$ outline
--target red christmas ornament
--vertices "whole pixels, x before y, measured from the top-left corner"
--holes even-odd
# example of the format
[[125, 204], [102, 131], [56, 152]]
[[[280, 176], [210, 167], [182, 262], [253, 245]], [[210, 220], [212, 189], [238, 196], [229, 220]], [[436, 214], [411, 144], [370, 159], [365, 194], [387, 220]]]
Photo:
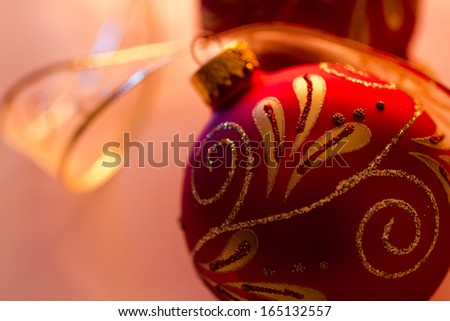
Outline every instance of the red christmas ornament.
[[428, 299], [440, 284], [450, 265], [448, 246], [450, 241], [450, 142], [421, 105], [391, 83], [349, 65], [330, 63], [299, 65], [269, 73], [255, 69], [259, 63], [244, 43], [235, 42], [199, 70], [194, 81], [207, 102], [213, 106], [214, 114], [191, 158], [184, 186], [182, 224], [195, 266], [201, 278], [218, 298], [229, 300], [421, 300]]
[[330, 0], [326, 1], [294, 0], [277, 1], [267, 0], [202, 0], [202, 18], [204, 28], [217, 33], [242, 25], [259, 22], [277, 21], [302, 24], [320, 29], [342, 37], [353, 39], [394, 54], [404, 57], [414, 28], [418, 4], [418, 0], [385, 0], [371, 1], [349, 0]]

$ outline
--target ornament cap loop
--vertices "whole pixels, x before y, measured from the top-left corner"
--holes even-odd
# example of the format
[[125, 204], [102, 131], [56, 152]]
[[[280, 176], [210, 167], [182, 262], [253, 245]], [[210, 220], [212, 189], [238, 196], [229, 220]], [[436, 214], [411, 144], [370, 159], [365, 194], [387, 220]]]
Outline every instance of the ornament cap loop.
[[224, 109], [225, 104], [231, 99], [239, 94], [249, 86], [251, 82], [252, 71], [260, 65], [254, 53], [246, 42], [239, 40], [227, 44], [220, 53], [205, 64], [192, 76], [191, 81], [205, 101], [215, 109]]

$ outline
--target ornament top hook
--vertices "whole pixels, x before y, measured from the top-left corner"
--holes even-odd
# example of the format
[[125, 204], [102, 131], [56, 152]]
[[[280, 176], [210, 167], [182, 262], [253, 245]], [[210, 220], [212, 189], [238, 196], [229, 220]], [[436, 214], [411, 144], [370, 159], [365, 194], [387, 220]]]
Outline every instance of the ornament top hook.
[[231, 99], [246, 89], [251, 83], [251, 78], [252, 72], [260, 65], [255, 54], [246, 42], [240, 40], [236, 40], [223, 47], [222, 51], [210, 60], [201, 66], [199, 70], [192, 76], [191, 81], [207, 104], [211, 105], [215, 109], [223, 109]]
[[[213, 32], [205, 30], [198, 33], [192, 40], [190, 46], [190, 53], [192, 58], [197, 64], [197, 65], [201, 66], [209, 60], [214, 56], [217, 55], [224, 46], [223, 42], [219, 36]], [[218, 47], [214, 50], [211, 50], [211, 45], [215, 44]], [[205, 57], [200, 57], [200, 52], [204, 53]], [[208, 59], [208, 55], [210, 56]]]

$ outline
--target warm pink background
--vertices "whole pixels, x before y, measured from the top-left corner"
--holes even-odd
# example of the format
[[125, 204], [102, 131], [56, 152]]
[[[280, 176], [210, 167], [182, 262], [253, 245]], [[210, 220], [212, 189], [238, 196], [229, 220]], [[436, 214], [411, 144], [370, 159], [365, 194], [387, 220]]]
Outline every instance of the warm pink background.
[[[192, 267], [177, 220], [180, 213], [181, 184], [184, 170], [173, 165], [163, 169], [139, 169], [135, 166], [121, 171], [114, 179], [96, 191], [85, 195], [72, 195], [23, 156], [0, 141], [0, 300], [73, 300], [208, 300], [213, 298], [198, 279]], [[108, 7], [113, 0], [96, 1], [19, 0], [0, 2], [0, 95], [21, 76], [41, 65], [88, 50], [102, 21], [108, 16]], [[194, 131], [198, 132], [208, 120], [209, 112], [186, 81], [196, 67], [187, 58], [168, 68], [161, 77], [162, 85], [155, 94], [152, 114], [145, 129], [133, 137], [142, 141], [152, 139], [158, 144], [172, 139], [173, 134], [180, 132], [182, 138]], [[416, 34], [411, 51], [411, 57], [424, 66], [438, 79], [450, 87], [450, 45], [447, 34], [450, 29], [450, 0], [423, 0]], [[198, 8], [189, 1], [177, 0], [167, 2], [149, 0], [153, 25], [149, 34], [152, 41], [168, 39], [189, 39], [198, 27]], [[450, 299], [450, 276], [436, 293], [434, 299]]]

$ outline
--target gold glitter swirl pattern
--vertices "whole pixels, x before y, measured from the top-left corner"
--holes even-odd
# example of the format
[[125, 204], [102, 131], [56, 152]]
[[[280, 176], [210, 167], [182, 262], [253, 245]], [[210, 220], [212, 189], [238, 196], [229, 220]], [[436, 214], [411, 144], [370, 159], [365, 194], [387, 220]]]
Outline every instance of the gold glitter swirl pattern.
[[[405, 271], [400, 273], [388, 274], [383, 275], [383, 277], [392, 278], [400, 277], [410, 273], [416, 270], [428, 257], [433, 249], [438, 237], [439, 231], [439, 213], [438, 206], [433, 194], [429, 188], [421, 181], [412, 175], [397, 172], [399, 171], [390, 170], [392, 171], [387, 171], [387, 175], [382, 176], [403, 177], [409, 181], [413, 182], [424, 190], [430, 201], [431, 202], [433, 211], [435, 215], [434, 219], [435, 221], [433, 240], [425, 256], [413, 267]], [[401, 205], [398, 201], [392, 205], [400, 206], [408, 211], [414, 218], [416, 229], [420, 226], [415, 217], [417, 214], [412, 208], [405, 204]], [[415, 246], [414, 241], [411, 246], [412, 250]], [[416, 233], [416, 237], [415, 240], [420, 236], [420, 232], [418, 237]]]
[[[396, 255], [404, 255], [409, 254], [416, 248], [419, 243], [421, 232], [421, 224], [419, 216], [413, 207], [409, 204], [401, 200], [395, 199], [384, 199], [373, 206], [364, 216], [359, 225], [356, 237], [356, 242], [359, 255], [365, 268], [373, 274], [380, 277], [387, 278], [399, 278], [411, 273], [418, 269], [423, 262], [427, 259], [433, 248], [437, 237], [437, 231], [435, 231], [435, 237], [429, 250], [421, 260], [412, 267], [400, 272], [391, 273], [377, 269], [369, 262], [365, 254], [363, 246], [363, 239], [365, 227], [374, 214], [384, 208], [395, 206], [409, 213], [414, 222], [415, 230], [415, 235], [414, 239], [408, 247], [404, 248], [399, 248], [391, 244], [389, 240], [389, 235], [393, 225], [394, 225], [394, 218], [391, 219], [384, 229], [384, 232], [382, 236], [382, 241], [386, 250], [390, 253]], [[420, 182], [419, 186], [424, 186]]]
[[279, 167], [279, 159], [281, 155], [281, 149], [283, 145], [285, 133], [285, 118], [283, 108], [279, 100], [273, 97], [267, 97], [258, 102], [253, 110], [253, 119], [263, 139], [265, 152], [265, 162], [268, 172], [267, 197], [269, 196], [273, 188]]
[[[363, 266], [371, 273], [377, 277], [389, 279], [401, 278], [417, 270], [430, 257], [439, 236], [439, 208], [433, 193], [424, 182], [412, 174], [396, 169], [377, 169], [398, 142], [422, 114], [423, 108], [416, 103], [413, 116], [369, 164], [365, 169], [338, 183], [332, 193], [313, 203], [287, 212], [283, 212], [239, 222], [233, 222], [244, 201], [252, 176], [253, 160], [249, 151], [249, 139], [241, 127], [234, 123], [224, 123], [219, 125], [206, 136], [204, 143], [220, 130], [231, 129], [238, 132], [247, 149], [248, 164], [243, 188], [235, 205], [226, 220], [218, 226], [213, 227], [197, 242], [192, 251], [193, 257], [208, 242], [220, 235], [231, 232], [236, 232], [217, 259], [205, 266], [212, 272], [229, 272], [240, 268], [251, 260], [254, 254], [250, 254], [252, 247], [247, 239], [251, 233], [256, 241], [256, 234], [250, 232], [253, 227], [291, 219], [308, 213], [329, 203], [348, 192], [365, 180], [378, 177], [395, 178], [405, 180], [422, 190], [428, 198], [434, 221], [432, 239], [428, 246], [420, 246], [425, 253], [408, 267], [395, 271], [385, 271], [378, 268], [366, 255], [363, 244], [367, 224], [378, 212], [386, 208], [395, 207], [408, 213], [414, 224], [414, 238], [407, 247], [399, 248], [390, 241], [391, 230], [396, 226], [394, 217], [385, 226], [380, 239], [388, 255], [404, 256], [418, 251], [422, 232], [422, 224], [416, 209], [404, 200], [396, 199], [384, 199], [376, 203], [365, 213], [358, 226], [355, 238], [357, 250]], [[286, 198], [303, 176], [315, 165], [327, 159], [326, 151], [342, 142], [338, 153], [354, 151], [368, 144], [371, 138], [370, 129], [361, 123], [348, 123], [338, 127], [318, 140], [314, 151], [307, 153], [300, 162], [291, 178], [287, 189]], [[319, 115], [325, 94], [325, 81], [319, 76], [306, 74], [295, 79], [293, 86], [300, 103], [300, 118], [296, 128], [299, 147], [307, 136]], [[229, 288], [236, 288], [239, 293], [243, 291], [268, 299], [325, 299], [324, 295], [316, 290], [295, 286], [273, 283], [231, 282], [216, 286], [217, 291], [230, 298], [237, 298]], [[270, 97], [258, 103], [253, 112], [254, 121], [262, 136], [268, 136], [277, 142], [284, 140], [284, 116], [280, 102], [276, 98]], [[367, 78], [369, 75], [345, 65], [343, 69], [355, 75], [355, 77], [342, 73], [323, 62], [319, 67], [326, 72], [364, 86], [382, 89], [395, 89], [395, 84], [383, 84], [357, 78]], [[436, 173], [446, 189], [447, 193], [450, 186], [448, 171], [432, 159], [417, 153], [411, 153], [423, 161]], [[232, 171], [216, 197], [220, 198], [227, 188], [234, 174]], [[429, 140], [432, 145], [439, 145], [444, 138], [430, 136]], [[270, 154], [276, 161], [278, 154], [272, 148]], [[313, 108], [314, 93], [319, 96], [316, 100], [317, 105]], [[194, 175], [192, 173], [192, 189], [195, 194]], [[227, 140], [222, 140], [221, 144], [232, 144]], [[240, 232], [250, 233], [244, 237]], [[317, 91], [312, 89], [317, 87], [322, 88]], [[300, 267], [294, 271], [304, 271]], [[268, 196], [273, 186], [271, 181], [272, 186], [268, 190]], [[344, 145], [343, 138], [348, 138]], [[253, 244], [255, 252], [257, 247]]]
[[[235, 206], [229, 216], [227, 220], [231, 221], [235, 216], [243, 202], [243, 200], [247, 192], [252, 176], [251, 170], [252, 170], [254, 160], [251, 153], [249, 138], [241, 126], [232, 122], [226, 122], [218, 125], [210, 132], [206, 136], [201, 143], [202, 146], [214, 136], [218, 132], [222, 130], [232, 130], [238, 133], [241, 139], [244, 143], [247, 159], [246, 173], [243, 187]], [[213, 197], [207, 198], [201, 198], [197, 190], [195, 182], [195, 167], [192, 168], [191, 175], [191, 188], [195, 199], [202, 205], [208, 205], [216, 201], [221, 198], [228, 188], [234, 175], [236, 168], [237, 155], [235, 143], [229, 139], [223, 139], [219, 142], [222, 144], [229, 144], [232, 149], [232, 166], [226, 180], [218, 192]], [[197, 152], [196, 158], [200, 157], [201, 147]], [[209, 165], [210, 160], [207, 160]]]
[[238, 270], [245, 266], [253, 257], [256, 253], [258, 248], [258, 239], [256, 234], [251, 229], [245, 229], [235, 233], [230, 239], [223, 250], [217, 258], [211, 262], [203, 265], [207, 269], [213, 272], [224, 273]]
[[[252, 170], [254, 166], [254, 157], [252, 156], [252, 152], [248, 136], [244, 130], [239, 124], [232, 122], [225, 122], [218, 125], [208, 133], [202, 141], [201, 147], [214, 137], [214, 135], [223, 130], [231, 130], [237, 133], [244, 144], [247, 161], [246, 164], [244, 182], [241, 191], [233, 208], [228, 216], [221, 226], [222, 227], [228, 226], [235, 218], [241, 207], [247, 194], [250, 183], [253, 176]], [[202, 205], [208, 205], [219, 200], [227, 190], [232, 180], [236, 167], [237, 156], [233, 152], [232, 167], [225, 182], [217, 193], [212, 198], [201, 198], [197, 190], [195, 179], [196, 168], [192, 166], [191, 177], [191, 187], [192, 193], [197, 202]], [[206, 243], [200, 240], [194, 248], [192, 253], [195, 253]], [[231, 144], [233, 151], [234, 144], [229, 143], [232, 141], [225, 138], [225, 140], [221, 140], [221, 142]], [[198, 159], [200, 155], [202, 148], [199, 148], [195, 158]], [[212, 228], [209, 233], [210, 233], [217, 228]]]
[[[373, 177], [394, 177], [406, 179], [414, 183], [423, 189], [430, 200], [435, 216], [436, 225], [434, 238], [436, 241], [438, 234], [439, 211], [438, 208], [437, 203], [431, 191], [424, 183], [414, 176], [399, 170], [372, 170], [366, 169], [339, 183], [333, 193], [307, 206], [287, 212], [280, 213], [260, 218], [236, 223], [225, 226], [221, 225], [220, 227], [212, 228], [198, 243], [204, 244], [208, 241], [213, 239], [222, 234], [227, 232], [240, 230], [246, 228], [250, 228], [255, 226], [267, 224], [279, 221], [288, 220], [294, 217], [306, 214], [317, 208], [329, 203], [338, 197], [345, 194], [366, 179]], [[198, 247], [197, 251], [193, 251], [194, 256], [199, 249]], [[429, 253], [434, 248], [434, 243]]]
[[[234, 169], [237, 156], [236, 149], [236, 147], [233, 141], [229, 139], [222, 139], [218, 142], [215, 142], [213, 145], [208, 148], [207, 153], [206, 165], [209, 171], [213, 173], [213, 169], [217, 166], [213, 158], [214, 158], [214, 154], [218, 152], [219, 151], [219, 147], [224, 146], [230, 145], [231, 146], [232, 156], [232, 164], [231, 168]], [[231, 178], [234, 174], [234, 170], [230, 172], [231, 176], [226, 180], [231, 179]], [[221, 165], [220, 161], [219, 163], [219, 167]]]
[[223, 146], [227, 145], [231, 146], [232, 160], [231, 168], [225, 181], [222, 186], [219, 190], [214, 196], [207, 198], [202, 198], [199, 194], [196, 188], [195, 183], [195, 172], [194, 167], [191, 173], [191, 182], [192, 192], [194, 197], [199, 204], [204, 205], [208, 205], [213, 203], [220, 199], [225, 192], [228, 188], [230, 184], [235, 173], [236, 168], [237, 154], [235, 143], [229, 139], [223, 139], [216, 143], [212, 147], [208, 148], [207, 158], [206, 162], [209, 170], [211, 173], [213, 170], [214, 163], [211, 159], [211, 155], [215, 149], [219, 146]]
[[373, 207], [369, 211], [364, 217], [359, 227], [356, 238], [358, 251], [365, 267], [372, 273], [380, 277], [387, 278], [398, 278], [403, 277], [417, 270], [428, 258], [433, 250], [438, 238], [439, 232], [439, 209], [435, 198], [432, 192], [423, 182], [413, 175], [397, 170], [384, 170], [380, 171], [376, 171], [380, 177], [398, 177], [403, 178], [413, 183], [422, 189], [428, 197], [434, 213], [434, 224], [433, 239], [424, 256], [415, 264], [411, 267], [403, 271], [391, 273], [391, 272], [382, 271], [373, 267], [367, 260], [362, 249], [362, 238], [364, 226], [370, 218], [371, 214], [382, 208], [389, 206], [397, 206], [407, 211], [414, 220], [416, 232], [414, 240], [406, 249], [399, 249], [386, 242], [393, 223], [392, 219], [387, 225], [383, 234], [383, 241], [386, 249], [390, 252], [397, 255], [404, 254], [408, 254], [415, 249], [419, 241], [421, 232], [420, 225], [420, 221], [417, 213], [409, 204], [403, 201], [390, 199], [384, 200]]
[[[368, 87], [379, 89], [383, 89], [394, 90], [398, 87], [393, 83], [381, 83], [367, 80], [355, 77], [356, 75], [364, 78], [368, 78], [368, 74], [362, 71], [357, 70], [356, 68], [350, 65], [332, 64], [335, 66], [333, 67], [328, 63], [323, 62], [319, 64], [320, 69], [327, 73], [346, 80], [353, 83]], [[336, 69], [335, 67], [340, 67], [354, 75], [354, 76], [347, 74]]]
[[[421, 222], [419, 217], [417, 213], [413, 207], [408, 203], [404, 201], [395, 199], [386, 199], [373, 206], [368, 212], [363, 219], [368, 221], [376, 211], [377, 211], [390, 206], [396, 206], [406, 211], [410, 214], [413, 219], [415, 227], [415, 236], [413, 241], [408, 247], [404, 248], [399, 248], [393, 245], [389, 240], [390, 233], [395, 222], [395, 218], [391, 218], [391, 219], [385, 227], [382, 238], [383, 243], [387, 251], [396, 255], [403, 255], [411, 253], [415, 249], [419, 242], [421, 233]], [[361, 230], [364, 228], [364, 224], [360, 224]]]
[[268, 224], [277, 221], [288, 220], [294, 217], [306, 214], [317, 208], [329, 203], [338, 197], [346, 193], [363, 181], [371, 177], [384, 176], [389, 176], [403, 178], [407, 179], [419, 186], [423, 186], [433, 205], [433, 209], [438, 220], [438, 211], [437, 204], [433, 195], [429, 189], [419, 180], [415, 177], [401, 171], [395, 170], [376, 170], [377, 167], [388, 154], [393, 147], [398, 141], [414, 123], [421, 114], [421, 108], [416, 105], [416, 111], [413, 117], [397, 134], [391, 141], [367, 168], [361, 172], [357, 173], [345, 180], [340, 182], [336, 187], [335, 191], [323, 198], [306, 206], [287, 212], [280, 213], [255, 219], [240, 222], [232, 224], [223, 224], [219, 226], [211, 228], [197, 243], [192, 252], [193, 257], [198, 252], [205, 243], [224, 233], [249, 228], [260, 225]]

